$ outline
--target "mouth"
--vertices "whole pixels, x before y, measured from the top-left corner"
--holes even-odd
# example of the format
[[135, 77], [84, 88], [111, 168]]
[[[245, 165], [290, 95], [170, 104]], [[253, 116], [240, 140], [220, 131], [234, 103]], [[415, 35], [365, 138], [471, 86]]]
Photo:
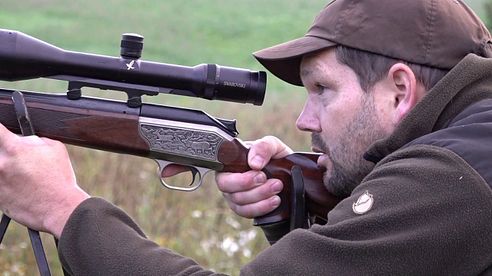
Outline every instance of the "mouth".
[[328, 153], [327, 153], [319, 148], [319, 147], [313, 145], [311, 148], [312, 152], [320, 154], [317, 160], [317, 164], [320, 170], [321, 169], [322, 171], [326, 171], [328, 167], [330, 160]]
[[324, 151], [323, 151], [317, 147], [316, 146], [312, 146], [311, 148], [312, 152], [319, 153], [324, 153]]

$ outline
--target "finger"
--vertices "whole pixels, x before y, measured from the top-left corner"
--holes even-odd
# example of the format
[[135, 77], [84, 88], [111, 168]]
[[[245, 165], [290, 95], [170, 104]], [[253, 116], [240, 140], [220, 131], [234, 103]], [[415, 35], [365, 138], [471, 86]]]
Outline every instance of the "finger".
[[12, 132], [5, 127], [4, 125], [0, 124], [0, 146], [3, 146], [10, 143], [12, 140], [17, 139], [17, 135]]
[[267, 199], [277, 194], [281, 191], [283, 187], [282, 182], [276, 179], [269, 179], [264, 185], [258, 186], [250, 190], [242, 192], [230, 193], [226, 198], [235, 204], [240, 205], [245, 205], [254, 203], [262, 201]]
[[255, 170], [260, 170], [272, 159], [281, 158], [293, 152], [290, 148], [277, 138], [273, 136], [266, 136], [254, 142], [250, 149], [248, 156], [248, 162], [251, 168]]
[[266, 182], [266, 176], [263, 172], [253, 171], [249, 171], [244, 173], [216, 173], [216, 179], [217, 185], [220, 191], [227, 193], [232, 193], [245, 191], [249, 190]]
[[161, 175], [161, 177], [165, 178], [173, 176], [184, 172], [189, 172], [191, 167], [174, 164], [171, 164], [167, 166], [166, 166], [162, 172]]
[[280, 197], [276, 195], [265, 200], [251, 204], [243, 205], [238, 205], [228, 202], [231, 209], [237, 214], [243, 217], [248, 218], [252, 218], [261, 216], [266, 214], [272, 211], [280, 205]]
[[56, 141], [47, 139], [48, 138], [41, 138], [35, 135], [32, 135], [28, 136], [20, 136], [19, 139], [21, 139], [23, 145], [28, 146], [47, 145], [54, 146], [56, 143]]

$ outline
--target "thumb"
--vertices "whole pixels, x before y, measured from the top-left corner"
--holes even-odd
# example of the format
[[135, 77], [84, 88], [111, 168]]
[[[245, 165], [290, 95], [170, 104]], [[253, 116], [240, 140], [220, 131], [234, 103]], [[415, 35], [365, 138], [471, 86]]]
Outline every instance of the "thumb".
[[253, 143], [248, 154], [248, 162], [251, 168], [255, 170], [261, 170], [272, 158], [275, 159], [284, 157], [289, 154], [293, 152], [289, 147], [276, 137], [272, 136], [266, 136], [254, 142]]

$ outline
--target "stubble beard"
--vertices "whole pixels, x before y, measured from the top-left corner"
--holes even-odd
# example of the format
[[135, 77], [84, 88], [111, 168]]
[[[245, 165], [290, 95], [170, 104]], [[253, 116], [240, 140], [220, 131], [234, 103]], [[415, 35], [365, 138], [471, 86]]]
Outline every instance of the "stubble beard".
[[328, 191], [339, 197], [343, 198], [349, 196], [355, 187], [359, 185], [363, 179], [373, 168], [374, 164], [364, 159], [363, 155], [374, 142], [387, 136], [380, 123], [376, 115], [372, 96], [366, 95], [362, 100], [362, 105], [355, 117], [345, 128], [340, 130], [339, 136], [340, 140], [333, 145], [327, 145], [319, 133], [312, 133], [312, 144], [319, 148], [328, 155], [331, 162], [331, 166], [325, 173], [323, 179], [324, 184]]

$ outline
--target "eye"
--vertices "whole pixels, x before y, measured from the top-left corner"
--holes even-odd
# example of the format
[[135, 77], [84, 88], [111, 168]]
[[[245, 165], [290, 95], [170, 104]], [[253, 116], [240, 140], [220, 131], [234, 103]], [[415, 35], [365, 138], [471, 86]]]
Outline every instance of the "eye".
[[317, 94], [322, 94], [328, 90], [330, 89], [326, 86], [322, 84], [319, 84], [319, 83], [315, 85], [316, 89], [315, 90]]
[[332, 86], [328, 85], [325, 83], [316, 83], [313, 90], [313, 94], [317, 99], [323, 106], [326, 106], [330, 104], [334, 101], [338, 94], [333, 88]]

